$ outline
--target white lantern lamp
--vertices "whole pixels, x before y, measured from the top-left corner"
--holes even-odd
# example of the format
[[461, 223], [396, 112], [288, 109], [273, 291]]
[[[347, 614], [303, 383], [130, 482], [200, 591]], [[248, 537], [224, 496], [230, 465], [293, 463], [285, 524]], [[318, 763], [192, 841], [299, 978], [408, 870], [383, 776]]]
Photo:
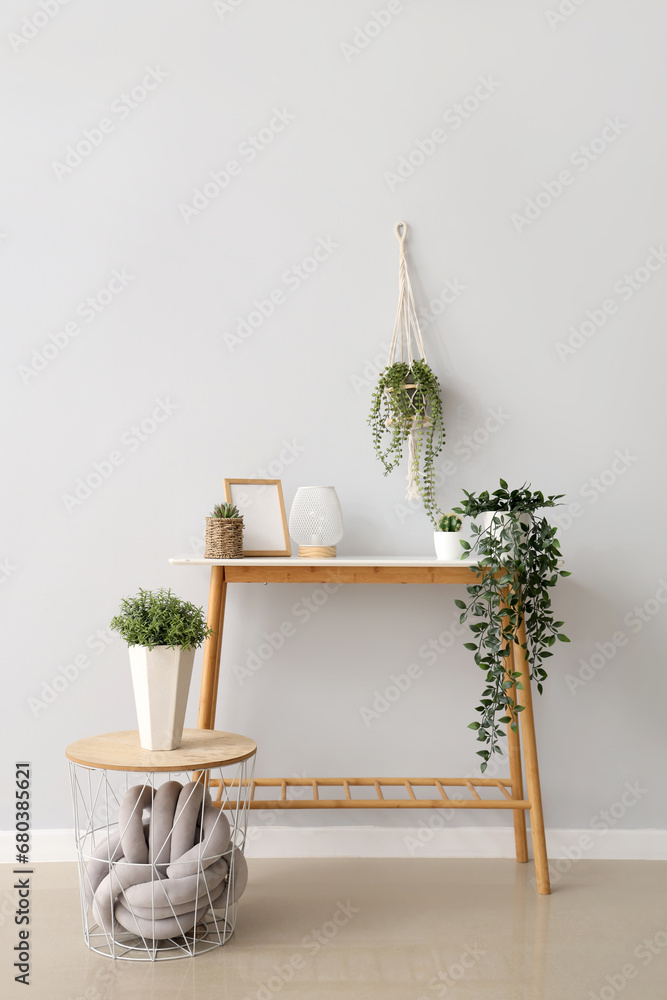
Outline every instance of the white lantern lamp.
[[343, 536], [343, 523], [341, 507], [334, 487], [330, 486], [298, 488], [290, 513], [289, 522], [289, 534], [298, 545], [298, 554], [300, 558], [336, 558], [336, 545]]

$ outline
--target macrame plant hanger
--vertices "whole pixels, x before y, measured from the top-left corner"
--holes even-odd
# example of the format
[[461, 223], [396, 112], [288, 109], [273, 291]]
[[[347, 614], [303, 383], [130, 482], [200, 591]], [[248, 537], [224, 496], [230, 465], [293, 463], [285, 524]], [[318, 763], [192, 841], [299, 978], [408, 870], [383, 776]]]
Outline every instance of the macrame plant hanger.
[[[399, 221], [394, 229], [399, 245], [399, 290], [397, 310], [388, 360], [388, 366], [395, 364], [400, 345], [400, 361], [406, 361], [411, 370], [414, 360], [426, 360], [423, 342], [418, 320], [408, 271], [405, 248], [407, 225], [404, 221]], [[419, 499], [418, 476], [416, 442], [419, 418], [414, 416], [408, 439], [408, 466], [406, 500]], [[414, 393], [418, 386], [406, 383], [406, 391]], [[418, 357], [414, 358], [417, 351]]]

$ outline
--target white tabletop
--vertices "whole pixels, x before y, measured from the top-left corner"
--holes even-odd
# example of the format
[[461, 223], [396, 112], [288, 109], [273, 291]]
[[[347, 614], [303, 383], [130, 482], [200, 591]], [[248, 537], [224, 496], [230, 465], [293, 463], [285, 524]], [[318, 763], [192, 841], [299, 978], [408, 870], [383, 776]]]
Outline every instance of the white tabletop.
[[222, 565], [255, 566], [259, 567], [270, 566], [285, 567], [308, 566], [380, 567], [435, 567], [454, 566], [469, 567], [478, 565], [478, 560], [461, 560], [451, 561], [439, 560], [433, 557], [411, 556], [364, 556], [325, 558], [271, 557], [245, 557], [241, 559], [210, 559], [188, 555], [172, 557], [168, 561], [173, 565]]

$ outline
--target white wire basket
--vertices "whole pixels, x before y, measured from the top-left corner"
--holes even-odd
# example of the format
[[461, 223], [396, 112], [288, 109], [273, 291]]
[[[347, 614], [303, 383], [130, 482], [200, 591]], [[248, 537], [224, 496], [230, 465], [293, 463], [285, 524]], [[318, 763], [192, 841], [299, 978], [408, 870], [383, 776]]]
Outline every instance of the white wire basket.
[[254, 774], [254, 756], [239, 763], [183, 772], [127, 772], [90, 767], [69, 760], [84, 939], [90, 949], [111, 958], [133, 961], [156, 961], [192, 957], [226, 944], [235, 930], [239, 898], [247, 884], [247, 867], [244, 854], [250, 788]]

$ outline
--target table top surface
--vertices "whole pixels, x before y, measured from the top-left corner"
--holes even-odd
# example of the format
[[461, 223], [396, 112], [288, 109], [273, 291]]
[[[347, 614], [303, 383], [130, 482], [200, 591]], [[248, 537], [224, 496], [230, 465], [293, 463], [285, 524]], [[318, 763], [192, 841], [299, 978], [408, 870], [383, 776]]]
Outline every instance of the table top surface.
[[242, 735], [220, 731], [199, 729], [184, 729], [180, 748], [168, 751], [152, 751], [143, 749], [140, 745], [138, 731], [128, 731], [109, 733], [78, 740], [66, 748], [66, 757], [71, 761], [88, 767], [112, 770], [150, 772], [170, 772], [195, 770], [238, 763], [253, 756], [257, 748], [255, 742]]
[[440, 560], [433, 557], [411, 556], [364, 556], [325, 558], [271, 557], [245, 557], [238, 559], [212, 559], [191, 555], [170, 557], [169, 562], [173, 565], [215, 565], [269, 567], [285, 567], [289, 568], [314, 566], [319, 567], [369, 567], [386, 568], [397, 567], [406, 568], [410, 567], [419, 568], [457, 567], [466, 568], [478, 565], [478, 560], [460, 560], [450, 561]]

